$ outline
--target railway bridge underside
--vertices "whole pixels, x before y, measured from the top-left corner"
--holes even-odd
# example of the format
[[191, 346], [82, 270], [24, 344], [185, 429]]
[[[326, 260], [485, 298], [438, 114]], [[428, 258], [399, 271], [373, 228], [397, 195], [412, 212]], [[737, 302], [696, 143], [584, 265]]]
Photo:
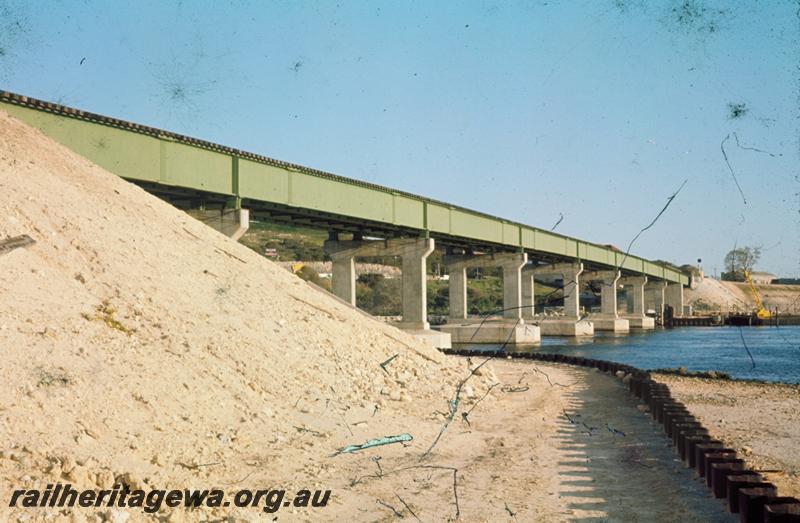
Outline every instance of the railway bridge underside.
[[[182, 209], [225, 234], [238, 239], [247, 229], [250, 220], [265, 220], [323, 229], [330, 233], [324, 248], [333, 261], [333, 292], [343, 300], [355, 306], [355, 258], [394, 255], [402, 259], [402, 320], [397, 326], [444, 348], [452, 342], [537, 343], [542, 335], [588, 336], [599, 330], [625, 332], [632, 328], [653, 328], [653, 323], [645, 312], [671, 306], [678, 316], [683, 312], [683, 286], [688, 284], [688, 276], [673, 266], [652, 262], [609, 246], [596, 244], [410, 193], [376, 185], [174, 133], [7, 92], [0, 92], [0, 108], [102, 167]], [[488, 318], [471, 318], [467, 313], [467, 270], [480, 267], [500, 267], [503, 275], [503, 310]], [[435, 248], [445, 249], [449, 278], [450, 313], [447, 324], [435, 330], [429, 325], [426, 306], [427, 284], [426, 259]], [[535, 309], [534, 279], [557, 276], [564, 306], [556, 313]], [[587, 285], [600, 289], [600, 310], [594, 311], [581, 306], [581, 290]], [[626, 309], [620, 313], [616, 296], [623, 289], [627, 297]]]

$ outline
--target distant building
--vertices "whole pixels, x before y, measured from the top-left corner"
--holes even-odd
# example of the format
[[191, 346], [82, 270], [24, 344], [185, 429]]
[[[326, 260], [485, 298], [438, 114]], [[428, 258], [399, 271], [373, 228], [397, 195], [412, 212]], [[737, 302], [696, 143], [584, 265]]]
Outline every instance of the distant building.
[[778, 279], [776, 275], [770, 273], [764, 272], [759, 272], [755, 271], [750, 273], [750, 277], [754, 284], [768, 285], [773, 283], [774, 281]]

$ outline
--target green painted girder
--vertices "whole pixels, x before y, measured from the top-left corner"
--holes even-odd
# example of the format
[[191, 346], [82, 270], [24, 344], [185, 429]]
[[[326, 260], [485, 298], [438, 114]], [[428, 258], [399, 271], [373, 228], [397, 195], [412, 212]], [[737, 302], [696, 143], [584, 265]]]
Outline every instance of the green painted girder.
[[504, 250], [523, 251], [549, 259], [579, 260], [594, 267], [619, 268], [628, 273], [641, 274], [675, 283], [688, 284], [688, 276], [675, 268], [659, 264], [607, 247], [405, 192], [356, 180], [169, 132], [6, 92], [0, 92], [0, 107], [6, 111], [107, 170], [157, 193], [173, 191], [203, 195], [237, 205], [244, 200], [252, 210], [278, 208], [298, 217], [314, 215], [329, 223], [340, 223], [350, 227], [363, 223], [366, 229], [434, 237], [440, 242]]

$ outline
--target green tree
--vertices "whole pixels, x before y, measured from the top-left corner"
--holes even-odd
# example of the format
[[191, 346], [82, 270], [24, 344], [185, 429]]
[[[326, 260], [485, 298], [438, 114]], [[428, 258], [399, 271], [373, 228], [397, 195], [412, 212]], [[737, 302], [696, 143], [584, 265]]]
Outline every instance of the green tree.
[[392, 279], [388, 279], [380, 274], [360, 274], [357, 280], [356, 287], [356, 300], [359, 308], [373, 315], [386, 316], [391, 316], [401, 314], [402, 310], [401, 280], [396, 278]]
[[753, 268], [760, 258], [760, 247], [748, 247], [746, 246], [733, 249], [726, 254], [724, 261], [725, 270], [721, 275], [722, 279], [728, 281], [744, 281], [744, 271], [751, 272]]

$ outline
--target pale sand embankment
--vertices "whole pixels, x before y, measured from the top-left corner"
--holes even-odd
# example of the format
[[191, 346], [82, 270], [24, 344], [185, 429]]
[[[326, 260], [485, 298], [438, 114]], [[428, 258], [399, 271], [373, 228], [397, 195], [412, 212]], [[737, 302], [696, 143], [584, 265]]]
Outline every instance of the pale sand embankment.
[[[705, 278], [693, 289], [685, 288], [684, 295], [685, 304], [693, 306], [698, 314], [702, 314], [706, 312], [752, 312], [755, 308], [755, 299], [747, 283], [720, 281], [709, 278]], [[780, 314], [800, 314], [800, 285], [759, 285], [755, 286], [764, 306], [771, 311], [777, 309]]]
[[[458, 468], [460, 516], [465, 521], [736, 521], [720, 504], [711, 499], [705, 486], [678, 460], [661, 427], [653, 423], [649, 415], [637, 408], [637, 403], [620, 380], [593, 370], [518, 360], [493, 362], [501, 387], [496, 387], [469, 415], [470, 425], [456, 420], [438, 447], [435, 463]], [[363, 508], [356, 512], [357, 520], [393, 521], [391, 511], [376, 503], [378, 499], [401, 510], [402, 506], [394, 492], [400, 493], [423, 521], [450, 521], [455, 515], [450, 471], [426, 474], [414, 469], [397, 478], [370, 478], [353, 490]], [[384, 471], [419, 464], [417, 453], [398, 448], [379, 453]], [[377, 468], [368, 454], [349, 460], [347, 478], [376, 473]]]
[[[74, 154], [20, 122], [0, 112], [0, 237], [29, 234], [37, 243], [0, 257], [0, 521], [273, 521], [257, 509], [220, 508], [191, 512], [165, 508], [152, 517], [134, 509], [11, 509], [7, 506], [12, 488], [42, 488], [49, 483], [70, 482], [77, 488], [108, 488], [121, 480], [135, 488], [332, 489], [331, 505], [317, 511], [281, 509], [278, 521], [390, 521], [396, 518], [387, 504], [412, 521], [411, 509], [424, 521], [444, 521], [455, 517], [452, 471], [428, 466], [456, 467], [460, 521], [560, 521], [577, 519], [719, 521], [731, 520], [677, 461], [658, 428], [639, 410], [618, 379], [586, 370], [537, 365], [554, 383], [525, 362], [497, 362], [469, 380], [457, 416], [427, 459], [419, 459], [438, 434], [458, 382], [469, 374], [468, 360], [447, 357], [325, 295], [245, 247], [222, 236], [165, 203]], [[406, 431], [414, 441], [333, 457], [336, 448]], [[496, 383], [500, 383], [469, 415], [470, 425], [460, 419]], [[398, 354], [384, 372], [378, 364]]]
[[669, 386], [673, 395], [685, 404], [694, 415], [698, 417], [714, 437], [723, 441], [730, 447], [737, 450], [754, 470], [776, 470], [781, 472], [765, 472], [764, 476], [779, 487], [780, 494], [800, 497], [800, 416], [800, 385], [775, 384], [687, 377], [661, 374], [653, 374], [653, 378]]

